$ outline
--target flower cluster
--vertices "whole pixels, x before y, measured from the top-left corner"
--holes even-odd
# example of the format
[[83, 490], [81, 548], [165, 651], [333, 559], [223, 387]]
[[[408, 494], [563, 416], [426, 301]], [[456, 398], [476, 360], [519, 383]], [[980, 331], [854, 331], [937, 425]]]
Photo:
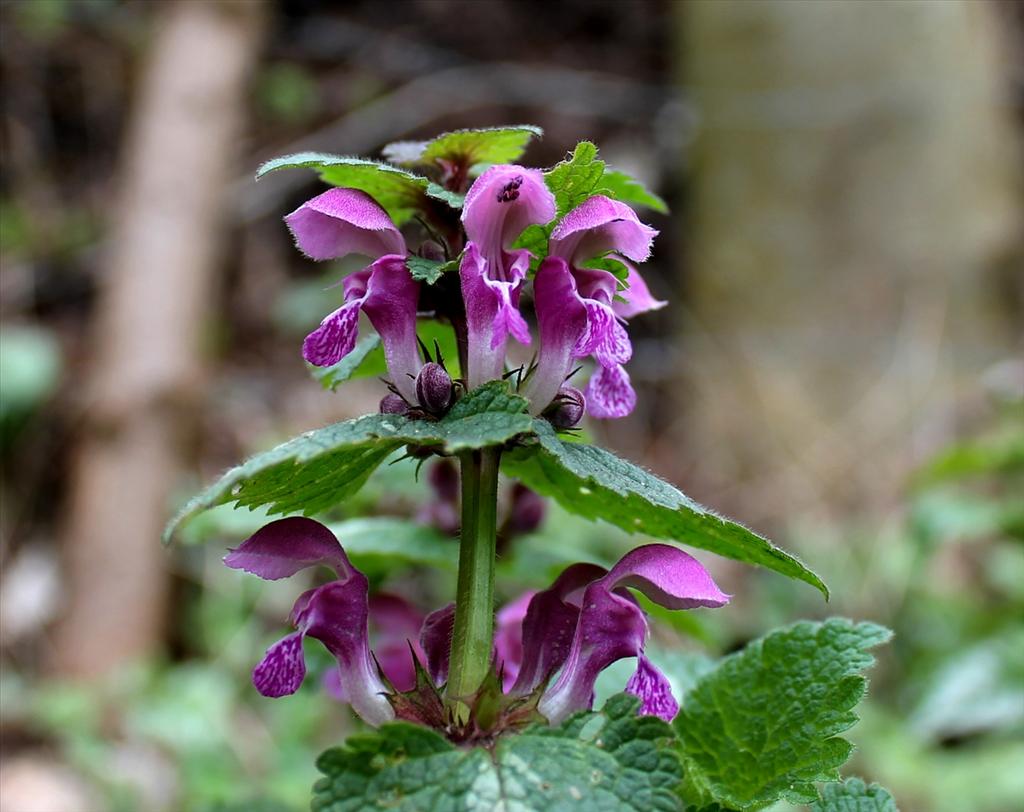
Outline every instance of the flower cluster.
[[[637, 657], [637, 668], [625, 688], [642, 700], [640, 712], [671, 720], [679, 709], [666, 678], [645, 656], [648, 620], [630, 590], [639, 591], [656, 604], [672, 610], [722, 606], [729, 600], [698, 561], [675, 547], [655, 543], [631, 550], [609, 570], [593, 564], [577, 563], [565, 569], [548, 589], [522, 596], [498, 612], [494, 645], [495, 659], [507, 698], [536, 696], [536, 710], [552, 724], [593, 705], [596, 678], [608, 666], [622, 658]], [[264, 696], [277, 697], [296, 692], [306, 675], [302, 646], [305, 636], [319, 640], [338, 661], [331, 678], [334, 694], [345, 699], [368, 724], [378, 725], [396, 717], [397, 692], [411, 688], [421, 659], [434, 686], [442, 686], [447, 676], [455, 604], [449, 604], [424, 618], [416, 638], [417, 613], [396, 596], [369, 596], [368, 580], [351, 563], [331, 530], [310, 518], [294, 517], [271, 522], [226, 556], [225, 564], [273, 581], [320, 564], [332, 568], [337, 578], [298, 596], [290, 618], [296, 630], [269, 648], [253, 672], [253, 684]], [[370, 625], [380, 630], [371, 652]]]
[[[625, 366], [633, 351], [624, 324], [626, 319], [666, 304], [654, 299], [632, 263], [647, 260], [656, 231], [641, 222], [629, 206], [601, 195], [591, 196], [555, 223], [556, 202], [540, 171], [516, 165], [494, 165], [482, 173], [467, 190], [461, 217], [462, 232], [443, 247], [442, 257], [459, 249], [460, 302], [450, 303], [465, 331], [464, 385], [468, 390], [506, 375], [506, 347], [509, 337], [524, 345], [534, 345], [536, 360], [519, 382], [534, 414], [545, 414], [560, 428], [575, 426], [585, 411], [598, 418], [624, 417], [633, 410], [636, 398]], [[284, 218], [300, 250], [315, 261], [359, 254], [369, 259], [371, 264], [343, 280], [344, 303], [304, 340], [303, 353], [308, 362], [318, 366], [332, 366], [354, 349], [361, 310], [381, 337], [394, 395], [381, 404], [384, 411], [442, 411], [452, 399], [446, 372], [434, 361], [421, 357], [415, 326], [423, 291], [406, 266], [410, 252], [405, 239], [383, 208], [368, 194], [356, 189], [334, 188], [308, 201]], [[529, 226], [551, 227], [547, 256], [535, 256], [515, 244]], [[584, 393], [566, 383], [578, 360], [592, 356], [597, 368]], [[537, 339], [534, 343], [522, 306], [524, 289], [532, 283]], [[419, 248], [421, 255], [436, 254], [440, 246], [432, 239]], [[540, 263], [532, 280], [528, 279], [532, 260]], [[607, 266], [624, 271], [617, 276]]]

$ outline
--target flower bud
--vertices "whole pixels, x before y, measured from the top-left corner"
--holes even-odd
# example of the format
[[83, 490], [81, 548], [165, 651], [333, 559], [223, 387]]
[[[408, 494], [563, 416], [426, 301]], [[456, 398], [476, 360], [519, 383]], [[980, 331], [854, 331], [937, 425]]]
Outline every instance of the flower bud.
[[409, 409], [408, 403], [399, 395], [395, 393], [390, 393], [380, 400], [379, 411], [383, 414], [396, 414], [403, 415], [407, 413]]
[[582, 392], [578, 388], [566, 385], [560, 389], [549, 407], [545, 410], [544, 414], [556, 429], [568, 429], [577, 426], [582, 419], [585, 411], [586, 401]]
[[519, 483], [515, 483], [512, 489], [510, 511], [507, 526], [509, 532], [516, 535], [528, 534], [538, 529], [543, 521], [546, 511], [546, 505], [544, 499], [536, 492]]
[[416, 379], [415, 386], [417, 397], [422, 408], [429, 413], [435, 415], [442, 415], [451, 404], [453, 396], [453, 385], [450, 377], [443, 366], [435, 362], [428, 362], [421, 369]]
[[433, 240], [425, 240], [420, 246], [418, 254], [423, 258], [440, 262], [445, 260], [445, 255], [444, 250], [440, 243]]

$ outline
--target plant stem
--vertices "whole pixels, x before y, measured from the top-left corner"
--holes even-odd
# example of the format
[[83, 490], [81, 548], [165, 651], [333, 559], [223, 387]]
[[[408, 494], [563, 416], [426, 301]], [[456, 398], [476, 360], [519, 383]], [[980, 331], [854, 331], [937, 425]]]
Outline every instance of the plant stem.
[[493, 644], [495, 559], [499, 449], [486, 449], [466, 453], [461, 456], [462, 507], [462, 522], [455, 616], [447, 690], [448, 699], [455, 706], [466, 707], [460, 700], [470, 697], [478, 689], [491, 665]]

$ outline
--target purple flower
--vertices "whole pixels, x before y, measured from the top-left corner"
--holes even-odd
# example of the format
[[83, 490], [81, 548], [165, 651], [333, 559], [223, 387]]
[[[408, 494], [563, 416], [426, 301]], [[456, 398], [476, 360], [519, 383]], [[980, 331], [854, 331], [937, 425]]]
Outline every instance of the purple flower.
[[[645, 656], [648, 620], [627, 588], [637, 589], [657, 604], [670, 609], [723, 606], [728, 600], [698, 561], [675, 547], [656, 543], [629, 551], [610, 571], [593, 564], [579, 563], [565, 569], [548, 590], [526, 593], [497, 613], [494, 644], [496, 664], [504, 670], [503, 691], [512, 698], [533, 693], [555, 678], [540, 696], [537, 710], [555, 725], [572, 713], [592, 707], [595, 681], [602, 670], [621, 658], [637, 657], [637, 669], [624, 688], [642, 699], [640, 713], [671, 720], [679, 708], [665, 677]], [[455, 606], [451, 603], [420, 620], [420, 615], [400, 597], [382, 594], [368, 600], [368, 581], [350, 562], [330, 530], [312, 519], [296, 517], [271, 522], [227, 555], [224, 563], [270, 580], [285, 578], [311, 566], [324, 565], [334, 569], [338, 578], [299, 596], [290, 615], [296, 631], [271, 646], [253, 672], [253, 683], [263, 696], [278, 697], [296, 692], [305, 676], [302, 642], [305, 636], [320, 640], [336, 659], [339, 667], [326, 680], [333, 694], [347, 701], [368, 724], [378, 725], [395, 717], [395, 699], [377, 671], [378, 662], [391, 687], [400, 692], [413, 690], [416, 680], [413, 656], [425, 662], [430, 678], [439, 689], [447, 679]], [[371, 622], [376, 644], [372, 655], [369, 644]]]
[[373, 260], [370, 265], [343, 280], [344, 304], [325, 318], [317, 329], [305, 338], [302, 355], [316, 366], [331, 366], [353, 350], [358, 333], [359, 311], [363, 310], [380, 336], [393, 384], [408, 402], [415, 403], [414, 379], [421, 366], [416, 337], [416, 317], [419, 288], [405, 266], [406, 246], [402, 235], [383, 209], [366, 193], [355, 189], [334, 188], [308, 201], [284, 218], [300, 250], [312, 259], [325, 260], [359, 253]]
[[366, 577], [352, 566], [338, 541], [326, 527], [312, 519], [295, 517], [275, 521], [265, 526], [224, 558], [225, 564], [269, 580], [285, 578], [311, 566], [325, 565], [336, 571], [337, 579], [301, 594], [293, 606], [290, 619], [296, 631], [271, 646], [253, 672], [253, 682], [259, 693], [269, 697], [285, 696], [297, 691], [306, 674], [302, 646], [303, 638], [310, 637], [321, 641], [337, 660], [339, 688], [357, 714], [374, 727], [395, 717], [394, 712], [384, 693], [385, 689], [370, 652], [368, 636], [368, 583]]
[[[410, 649], [422, 660], [423, 652], [418, 640], [420, 629], [424, 620], [423, 615], [400, 596], [384, 593], [375, 593], [368, 598], [369, 622], [369, 637], [372, 644], [373, 655], [388, 681], [397, 691], [407, 691], [415, 685], [415, 668]], [[348, 702], [349, 698], [341, 684], [340, 673], [336, 668], [325, 673], [325, 688], [339, 701]]]
[[634, 268], [628, 278], [640, 280], [635, 292], [625, 291], [624, 303], [615, 302], [618, 283], [612, 272], [585, 268], [584, 264], [607, 255], [619, 260], [643, 261], [648, 257], [656, 231], [640, 222], [631, 207], [603, 196], [593, 196], [567, 214], [551, 234], [549, 256], [541, 265], [534, 281], [535, 303], [540, 332], [540, 352], [526, 391], [536, 415], [544, 411], [562, 387], [575, 359], [592, 355], [599, 365], [584, 394], [590, 414], [600, 418], [623, 417], [635, 407], [635, 395], [624, 367], [632, 355], [632, 347], [621, 319], [663, 305], [653, 298]]
[[518, 308], [520, 291], [529, 266], [530, 253], [523, 249], [512, 250], [512, 245], [529, 225], [548, 223], [555, 216], [555, 201], [539, 171], [514, 165], [498, 165], [490, 168], [477, 178], [467, 193], [462, 218], [468, 240], [460, 268], [462, 291], [466, 309], [468, 336], [468, 387], [472, 389], [490, 380], [500, 378], [504, 371], [505, 344], [509, 333], [522, 344], [530, 344], [529, 329]]
[[509, 692], [515, 682], [523, 659], [522, 627], [527, 611], [535, 592], [528, 591], [503, 607], [496, 613], [494, 643], [496, 661], [502, 670], [504, 691]]
[[513, 691], [527, 692], [560, 667], [558, 678], [542, 695], [538, 708], [551, 724], [557, 724], [571, 713], [592, 707], [595, 682], [600, 672], [619, 659], [636, 656], [639, 666], [625, 688], [642, 699], [640, 714], [655, 715], [670, 721], [679, 708], [667, 680], [644, 655], [648, 627], [646, 617], [625, 587], [635, 588], [656, 603], [670, 609], [723, 606], [729, 600], [698, 561], [677, 548], [655, 543], [628, 552], [608, 573], [593, 565], [575, 565], [567, 569], [549, 590], [537, 594], [531, 602], [523, 628], [524, 663]]

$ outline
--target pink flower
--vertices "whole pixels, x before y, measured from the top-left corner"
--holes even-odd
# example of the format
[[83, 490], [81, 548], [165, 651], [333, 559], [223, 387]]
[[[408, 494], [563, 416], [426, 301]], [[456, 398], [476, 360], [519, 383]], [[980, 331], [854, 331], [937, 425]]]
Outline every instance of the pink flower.
[[599, 365], [584, 394], [589, 412], [598, 418], [623, 417], [635, 407], [635, 394], [624, 366], [632, 356], [632, 346], [621, 320], [627, 316], [659, 307], [665, 303], [654, 300], [637, 272], [630, 266], [629, 279], [636, 282], [636, 288], [625, 291], [624, 302], [615, 302], [618, 282], [609, 271], [584, 268], [586, 262], [607, 256], [622, 260], [642, 261], [648, 258], [656, 231], [640, 222], [631, 207], [603, 196], [593, 196], [567, 214], [551, 234], [549, 257], [541, 264], [534, 282], [536, 308], [540, 332], [540, 349], [536, 368], [526, 388], [535, 414], [545, 410], [562, 387], [575, 359], [592, 355]]
[[529, 225], [548, 223], [555, 216], [555, 201], [539, 171], [514, 165], [498, 165], [490, 168], [477, 178], [467, 193], [462, 218], [468, 240], [460, 268], [460, 275], [468, 328], [468, 385], [470, 389], [502, 376], [504, 369], [505, 345], [509, 334], [522, 344], [530, 344], [529, 329], [519, 310], [519, 295], [529, 267], [530, 253], [522, 249], [512, 249], [513, 244]]
[[303, 356], [315, 366], [329, 366], [338, 362], [354, 348], [357, 336], [360, 310], [365, 313], [381, 338], [393, 385], [409, 403], [415, 403], [414, 379], [421, 366], [416, 337], [416, 320], [419, 286], [412, 278], [405, 265], [407, 251], [404, 238], [381, 206], [363, 191], [335, 187], [308, 201], [284, 218], [300, 250], [312, 259], [327, 260], [358, 253], [372, 260], [370, 265], [345, 279], [343, 284], [344, 304], [326, 317], [304, 341]]

